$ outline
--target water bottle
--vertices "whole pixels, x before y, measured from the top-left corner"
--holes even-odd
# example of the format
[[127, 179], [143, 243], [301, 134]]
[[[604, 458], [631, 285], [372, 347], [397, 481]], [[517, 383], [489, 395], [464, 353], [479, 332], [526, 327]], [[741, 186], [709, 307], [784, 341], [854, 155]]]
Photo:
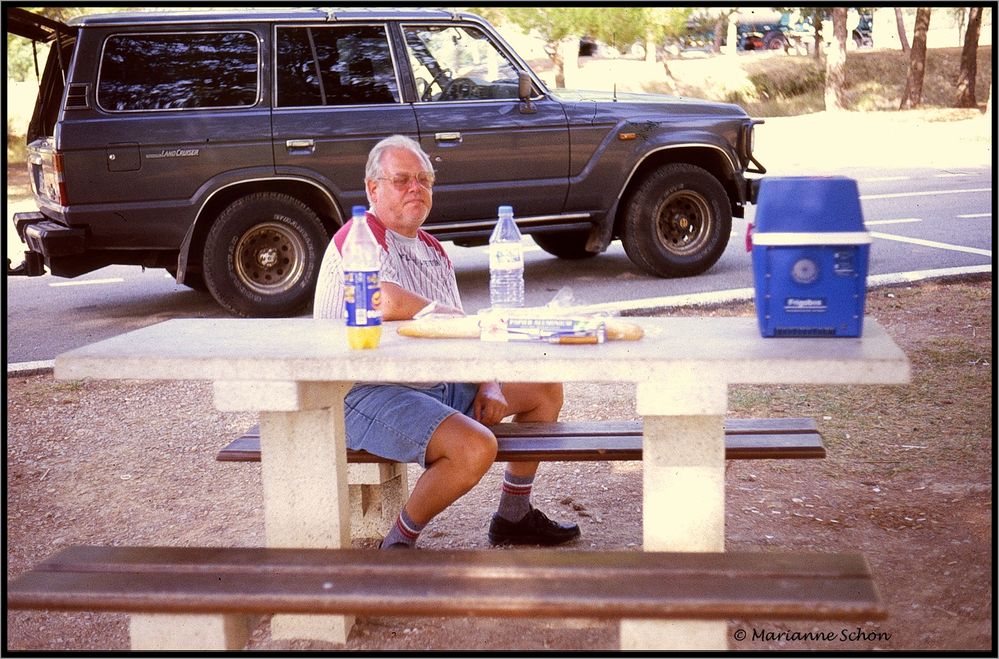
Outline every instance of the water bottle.
[[500, 206], [498, 210], [498, 221], [490, 238], [490, 300], [492, 308], [505, 308], [522, 307], [524, 303], [524, 266], [520, 232], [513, 218], [512, 206]]
[[380, 249], [368, 225], [364, 206], [354, 206], [352, 210], [352, 225], [342, 247], [342, 259], [344, 274], [344, 299], [348, 344], [351, 349], [372, 349], [378, 347], [381, 334], [381, 300], [379, 271], [380, 261]]

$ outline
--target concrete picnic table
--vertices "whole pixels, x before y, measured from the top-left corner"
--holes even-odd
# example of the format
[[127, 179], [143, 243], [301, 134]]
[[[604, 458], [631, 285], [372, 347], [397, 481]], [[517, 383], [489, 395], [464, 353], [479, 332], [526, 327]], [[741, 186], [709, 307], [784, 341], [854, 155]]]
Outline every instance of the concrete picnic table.
[[[397, 336], [395, 323], [386, 323], [378, 350], [349, 351], [342, 321], [295, 319], [173, 319], [64, 353], [55, 359], [56, 379], [213, 380], [214, 403], [222, 411], [258, 411], [260, 423], [266, 545], [270, 547], [350, 547], [350, 530], [342, 399], [354, 382], [508, 381], [627, 382], [636, 384], [636, 410], [643, 418], [643, 546], [646, 551], [724, 552], [725, 450], [724, 419], [728, 405], [728, 386], [734, 384], [877, 385], [908, 383], [911, 369], [904, 353], [873, 318], [866, 318], [862, 338], [761, 338], [754, 318], [741, 317], [628, 318], [643, 327], [646, 335], [639, 341], [615, 341], [597, 345], [485, 342], [472, 339], [426, 339]], [[622, 620], [621, 649], [727, 648], [725, 621]], [[348, 616], [306, 616], [281, 614], [272, 617], [272, 636], [344, 642], [354, 621]], [[161, 617], [152, 626], [167, 627], [171, 621]]]

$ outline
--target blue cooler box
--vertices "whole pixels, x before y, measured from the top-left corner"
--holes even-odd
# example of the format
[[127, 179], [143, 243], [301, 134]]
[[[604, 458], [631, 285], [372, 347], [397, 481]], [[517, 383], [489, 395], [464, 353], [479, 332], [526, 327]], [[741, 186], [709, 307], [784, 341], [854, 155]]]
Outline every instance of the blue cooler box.
[[755, 290], [755, 303], [761, 334], [765, 337], [858, 337], [862, 333], [869, 254], [871, 239], [864, 226], [856, 180], [837, 177], [767, 177], [760, 181], [755, 224], [751, 235]]

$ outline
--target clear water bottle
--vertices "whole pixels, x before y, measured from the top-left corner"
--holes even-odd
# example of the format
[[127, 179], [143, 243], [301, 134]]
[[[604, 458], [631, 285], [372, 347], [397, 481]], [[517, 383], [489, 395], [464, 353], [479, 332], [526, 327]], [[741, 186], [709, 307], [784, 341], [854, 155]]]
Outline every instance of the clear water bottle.
[[490, 300], [492, 308], [503, 308], [522, 307], [524, 303], [524, 266], [520, 232], [513, 218], [512, 206], [500, 206], [498, 210], [498, 221], [490, 239]]
[[348, 344], [351, 349], [370, 349], [379, 347], [381, 332], [380, 249], [368, 225], [364, 206], [354, 206], [352, 210], [352, 225], [342, 248], [342, 260], [344, 272], [344, 297]]

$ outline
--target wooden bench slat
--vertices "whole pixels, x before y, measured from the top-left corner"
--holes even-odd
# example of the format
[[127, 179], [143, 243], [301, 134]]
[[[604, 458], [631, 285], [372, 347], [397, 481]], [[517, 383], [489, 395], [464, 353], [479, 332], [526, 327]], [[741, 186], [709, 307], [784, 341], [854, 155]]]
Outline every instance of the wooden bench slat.
[[[497, 462], [536, 461], [626, 461], [642, 459], [642, 422], [613, 422], [499, 424], [493, 427], [498, 439]], [[726, 419], [726, 459], [816, 459], [825, 457], [825, 449], [813, 419]], [[259, 426], [253, 426], [244, 434], [218, 452], [217, 461], [260, 461]], [[392, 462], [366, 452], [347, 450], [348, 462], [359, 463]], [[768, 426], [772, 432], [763, 432]]]
[[[642, 435], [642, 421], [592, 421], [590, 422], [540, 422], [500, 423], [489, 427], [498, 438], [511, 437], [562, 436], [599, 436]], [[726, 418], [724, 424], [726, 434], [752, 435], [757, 434], [773, 435], [780, 434], [818, 433], [818, 426], [813, 418]], [[252, 426], [244, 433], [243, 437], [259, 437], [259, 424]]]
[[[708, 575], [733, 574], [780, 577], [824, 575], [866, 576], [870, 571], [866, 559], [860, 554], [785, 552], [653, 552], [619, 551], [596, 552], [523, 549], [515, 551], [491, 550], [477, 562], [470, 560], [475, 551], [396, 551], [374, 557], [369, 549], [348, 549], [235, 547], [117, 546], [74, 546], [63, 549], [37, 565], [35, 571], [112, 572], [132, 572], [136, 571], [203, 572], [238, 571], [283, 572], [329, 570], [348, 572], [369, 570], [374, 560], [380, 571], [423, 569], [431, 559], [437, 571], [454, 574], [461, 570], [477, 571], [486, 563], [492, 571], [531, 571], [536, 576], [543, 576], [546, 570], [565, 571], [571, 568], [586, 571], [596, 569], [633, 571], [644, 567], [656, 571], [668, 570], [672, 574]], [[649, 559], [650, 554], [660, 558]]]
[[[91, 557], [97, 562], [90, 566], [85, 555], [65, 556], [8, 583], [8, 607], [143, 612], [263, 613], [351, 613], [361, 615], [451, 615], [628, 618], [767, 618], [878, 619], [886, 614], [862, 555], [709, 553], [508, 551], [426, 552], [382, 552], [367, 550], [307, 550], [166, 548], [110, 548], [116, 551]], [[121, 557], [124, 549], [127, 560], [115, 564], [115, 552]]]

